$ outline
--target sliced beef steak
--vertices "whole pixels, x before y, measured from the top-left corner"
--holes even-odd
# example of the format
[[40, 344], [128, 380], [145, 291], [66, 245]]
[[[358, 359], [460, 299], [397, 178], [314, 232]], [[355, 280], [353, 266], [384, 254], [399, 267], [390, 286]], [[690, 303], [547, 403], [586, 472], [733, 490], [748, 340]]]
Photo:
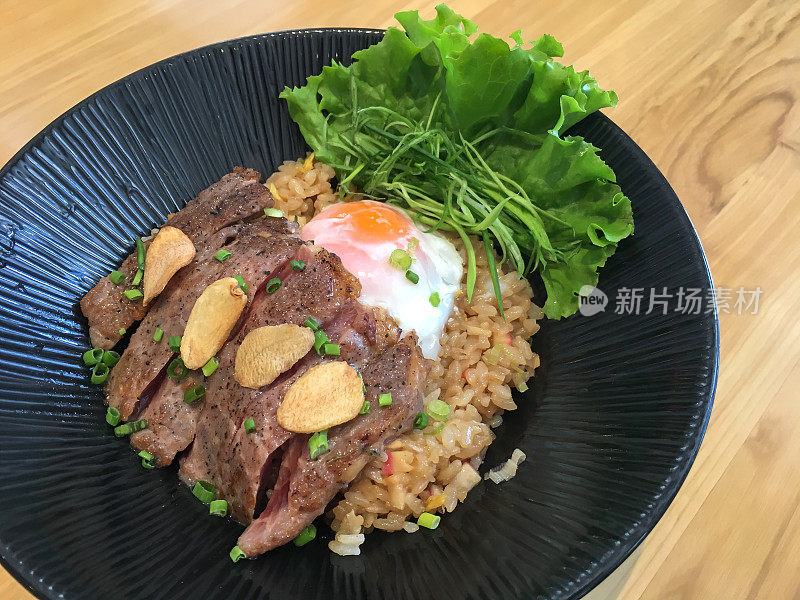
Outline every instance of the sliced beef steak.
[[165, 224], [180, 229], [192, 239], [202, 240], [207, 236], [229, 225], [250, 219], [255, 216], [262, 216], [264, 208], [271, 208], [274, 204], [271, 194], [260, 182], [260, 173], [256, 170], [236, 167], [233, 172], [225, 175], [220, 180], [204, 190], [181, 210], [173, 215]]
[[[234, 375], [235, 355], [241, 342], [250, 331], [259, 327], [284, 323], [301, 324], [310, 316], [323, 325], [331, 338], [337, 340], [338, 332], [334, 322], [346, 320], [355, 307], [354, 300], [360, 292], [360, 286], [356, 278], [344, 269], [337, 257], [320, 248], [307, 245], [297, 255], [306, 265], [302, 271], [287, 270], [278, 290], [271, 294], [259, 291], [236, 339], [227, 345], [220, 354], [220, 365], [211, 379], [205, 402], [209, 408], [203, 412], [191, 450], [182, 460], [180, 476], [189, 483], [202, 479], [214, 484], [228, 500], [234, 517], [246, 523], [252, 520], [262, 471], [270, 457], [291, 435], [277, 425], [275, 412], [291, 382], [313, 364], [321, 360], [313, 350], [293, 369], [265, 388], [253, 390], [238, 385]], [[254, 418], [257, 431], [249, 436], [244, 432], [243, 423], [246, 418]]]
[[[262, 324], [290, 322], [300, 325], [307, 316], [317, 317], [335, 310], [345, 301], [358, 295], [358, 281], [343, 269], [339, 260], [320, 248], [304, 245], [295, 237], [286, 235], [264, 235], [265, 224], [248, 226], [256, 231], [257, 241], [250, 240], [252, 233], [243, 234], [229, 247], [233, 255], [225, 264], [238, 259], [242, 267], [232, 264], [251, 286], [248, 292], [252, 299], [240, 324], [243, 334], [233, 333], [231, 345], [236, 350], [247, 331]], [[148, 428], [134, 435], [131, 440], [134, 445], [153, 454], [159, 466], [169, 464], [178, 452], [186, 448], [194, 438], [202, 408], [207, 402], [214, 406], [218, 396], [247, 390], [235, 383], [232, 367], [235, 356], [224, 349], [219, 353], [220, 366], [206, 381], [198, 370], [179, 382], [166, 381], [149, 394], [146, 387], [139, 395], [139, 407], [131, 418], [147, 418]], [[197, 383], [208, 387], [205, 399], [197, 401], [190, 406], [183, 403], [183, 392]], [[282, 285], [275, 293], [267, 294], [263, 283], [276, 277], [282, 280]], [[304, 260], [306, 265], [301, 278], [289, 265], [292, 258]], [[212, 416], [208, 416], [197, 448], [205, 444]], [[141, 327], [145, 332], [151, 319], [149, 315]], [[123, 367], [133, 368], [136, 361], [132, 360]], [[151, 345], [150, 338], [143, 334], [144, 343]], [[247, 250], [237, 250], [237, 246], [248, 246]], [[146, 362], [153, 363], [152, 353]], [[273, 270], [264, 267], [277, 264]], [[255, 242], [256, 250], [248, 248]], [[227, 389], [217, 391], [218, 385]], [[136, 392], [128, 392], [129, 399]], [[210, 412], [215, 417], [221, 416]]]
[[[237, 167], [232, 173], [228, 174], [205, 190], [169, 219], [166, 224], [180, 229], [191, 239], [198, 253], [197, 259], [202, 261], [209, 252], [213, 254], [224, 242], [224, 237], [214, 235], [230, 226], [261, 215], [264, 208], [272, 207], [274, 203], [270, 193], [259, 183], [260, 175], [257, 171]], [[82, 312], [88, 318], [90, 338], [93, 346], [110, 350], [121, 338], [119, 331], [144, 318], [148, 310], [139, 302], [130, 302], [123, 294], [126, 286], [114, 284], [105, 276], [83, 298], [80, 303]], [[126, 277], [126, 282], [131, 280], [138, 266], [135, 253], [126, 258], [119, 269]]]
[[[182, 450], [180, 477], [190, 485], [201, 479], [213, 484], [228, 503], [232, 516], [248, 526], [238, 543], [247, 556], [254, 556], [295, 538], [366, 465], [371, 456], [393, 438], [411, 428], [414, 417], [422, 408], [422, 384], [428, 368], [413, 334], [403, 337], [397, 323], [382, 310], [359, 303], [360, 284], [335, 255], [296, 236], [297, 226], [282, 219], [252, 218], [273, 202], [253, 171], [237, 170], [203, 192], [167, 223], [184, 231], [196, 246], [194, 261], [176, 273], [147, 310], [121, 296], [124, 287], [101, 281], [80, 303], [90, 322], [93, 345], [109, 348], [118, 340], [118, 330], [142, 320], [107, 382], [108, 403], [119, 410], [124, 420], [146, 418], [148, 427], [130, 437], [134, 448], [150, 452], [159, 466], [169, 465]], [[361, 373], [372, 412], [328, 430], [329, 453], [311, 461], [307, 436], [286, 431], [277, 423], [277, 410], [290, 386], [314, 365], [333, 360], [345, 361]], [[248, 303], [229, 338], [218, 353], [219, 367], [208, 378], [198, 370], [177, 381], [167, 375], [167, 366], [177, 355], [170, 349], [167, 338], [182, 335], [195, 302], [207, 286], [220, 278], [241, 275], [249, 286]], [[235, 356], [246, 335], [258, 327], [288, 323], [302, 325], [310, 316], [340, 348], [340, 356], [320, 356], [314, 349], [273, 382], [257, 390], [241, 387], [235, 379]], [[204, 397], [190, 404], [184, 403], [184, 391], [199, 383], [207, 389]], [[135, 255], [127, 258], [120, 270], [132, 277], [137, 267]], [[378, 395], [392, 393], [392, 405], [380, 408]], [[214, 257], [221, 247], [232, 253], [223, 263]], [[252, 417], [256, 431], [247, 434], [243, 423]], [[268, 292], [266, 283], [278, 278], [281, 284]], [[160, 343], [153, 340], [157, 328], [164, 332]]]
[[[359, 416], [347, 423], [330, 429], [328, 435], [330, 452], [311, 461], [307, 435], [296, 435], [289, 442], [284, 452], [277, 481], [266, 508], [239, 538], [238, 545], [250, 558], [287, 542], [295, 537], [322, 512], [335, 495], [355, 477], [366, 465], [370, 457], [368, 451], [381, 451], [386, 442], [411, 428], [415, 416], [422, 408], [422, 387], [427, 367], [414, 337], [408, 336], [374, 356], [361, 370], [371, 407], [369, 414]], [[387, 392], [392, 393], [392, 405], [385, 407], [378, 406], [378, 394]]]
[[[237, 235], [224, 246], [232, 255], [222, 263], [211, 256], [203, 259], [178, 272], [155, 302], [131, 339], [118, 364], [112, 370], [107, 383], [108, 403], [119, 410], [126, 421], [134, 413], [148, 415], [137, 404], [142, 399], [146, 403], [160, 391], [151, 385], [169, 364], [174, 355], [167, 342], [169, 337], [182, 335], [191, 310], [196, 300], [208, 285], [221, 278], [239, 275], [252, 287], [251, 294], [269, 278], [272, 271], [286, 265], [302, 244], [298, 237], [290, 232], [287, 222], [282, 219], [268, 219], [235, 227]], [[159, 327], [164, 332], [162, 341], [157, 343], [152, 338]]]
[[[261, 480], [260, 473], [271, 458], [273, 452], [294, 435], [278, 426], [276, 415], [278, 407], [291, 385], [310, 368], [325, 360], [345, 360], [359, 371], [385, 342], [386, 338], [376, 339], [373, 334], [375, 327], [374, 310], [354, 302], [344, 308], [330, 322], [324, 323], [325, 330], [333, 342], [340, 345], [340, 357], [320, 357], [314, 350], [291, 371], [259, 395], [252, 395], [239, 406], [242, 416], [255, 414], [256, 432], [248, 435], [242, 426], [236, 430], [232, 442], [223, 443], [220, 448], [220, 472], [222, 484], [221, 491], [228, 500], [234, 517], [246, 524], [253, 519], [260, 489], [269, 483]], [[391, 338], [397, 339], [398, 331]]]
[[[127, 288], [122, 285], [116, 285], [106, 275], [80, 300], [80, 308], [89, 321], [89, 334], [92, 347], [99, 347], [107, 350], [113, 347], [121, 339], [120, 330], [125, 329], [143, 318], [147, 311], [141, 302], [131, 302], [122, 294]], [[138, 267], [137, 257], [135, 253], [128, 256], [117, 270], [125, 276], [125, 282], [131, 282]]]
[[134, 417], [145, 418], [149, 424], [147, 428], [131, 435], [130, 444], [138, 451], [145, 450], [152, 454], [156, 466], [168, 466], [174, 459], [176, 454], [186, 448], [194, 437], [199, 416], [203, 408], [203, 400], [198, 400], [188, 405], [184, 400], [184, 394], [190, 387], [202, 383], [202, 373], [192, 372], [184, 381], [176, 381], [165, 378], [157, 393], [149, 402], [146, 408]]

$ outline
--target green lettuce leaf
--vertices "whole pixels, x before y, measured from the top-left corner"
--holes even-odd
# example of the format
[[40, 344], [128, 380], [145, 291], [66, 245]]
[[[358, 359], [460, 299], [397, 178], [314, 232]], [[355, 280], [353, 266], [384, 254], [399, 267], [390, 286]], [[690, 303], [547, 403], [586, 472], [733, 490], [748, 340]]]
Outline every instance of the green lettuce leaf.
[[544, 265], [541, 271], [547, 294], [545, 313], [553, 319], [573, 314], [578, 308], [577, 293], [583, 285], [597, 285], [597, 271], [615, 251], [617, 243], [633, 232], [633, 221], [630, 201], [615, 183], [615, 174], [597, 155], [598, 148], [575, 135], [562, 139], [549, 133], [535, 152], [531, 152], [517, 146], [496, 146], [486, 157], [488, 164], [518, 182], [539, 206], [547, 210], [554, 218], [545, 223], [550, 243], [561, 251]]
[[510, 35], [511, 42], [486, 34], [476, 34], [475, 24], [441, 4], [432, 20], [423, 20], [415, 10], [395, 15], [403, 29], [390, 27], [381, 42], [354, 54], [352, 66], [333, 63], [301, 87], [282, 91], [291, 115], [318, 159], [333, 166], [340, 181], [409, 210], [422, 223], [461, 234], [489, 235], [504, 259], [511, 260], [521, 275], [530, 267], [539, 271], [547, 292], [544, 314], [557, 319], [574, 313], [578, 307], [578, 289], [597, 283], [597, 271], [615, 251], [618, 242], [634, 232], [630, 202], [616, 185], [614, 173], [598, 156], [598, 149], [577, 136], [562, 137], [565, 130], [596, 110], [617, 104], [615, 92], [603, 90], [587, 71], [579, 72], [554, 60], [564, 54], [561, 44], [547, 33], [526, 45], [519, 30]]

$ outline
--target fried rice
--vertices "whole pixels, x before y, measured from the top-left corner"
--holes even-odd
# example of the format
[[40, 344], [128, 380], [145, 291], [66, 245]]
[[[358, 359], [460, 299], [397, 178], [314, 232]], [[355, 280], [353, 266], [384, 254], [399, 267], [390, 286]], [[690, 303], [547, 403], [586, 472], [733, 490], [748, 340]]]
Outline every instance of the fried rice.
[[[441, 350], [429, 373], [425, 388], [425, 405], [434, 399], [442, 400], [452, 407], [449, 418], [441, 423], [431, 419], [425, 430], [412, 430], [389, 443], [383, 456], [377, 457], [358, 475], [329, 514], [336, 537], [328, 546], [337, 554], [358, 554], [365, 533], [373, 529], [414, 532], [419, 528], [415, 520], [422, 512], [437, 513], [452, 512], [481, 479], [477, 471], [485, 453], [495, 436], [492, 430], [502, 422], [502, 414], [517, 407], [512, 397], [512, 387], [524, 392], [540, 359], [530, 348], [530, 337], [538, 331], [542, 312], [532, 301], [530, 284], [505, 265], [497, 265], [506, 320], [500, 317], [482, 244], [476, 239], [477, 280], [471, 301], [467, 301], [464, 283], [441, 338]], [[342, 200], [330, 184], [335, 174], [331, 167], [310, 157], [285, 163], [265, 181], [275, 199], [275, 207], [302, 225], [324, 208]], [[385, 476], [383, 466], [391, 452], [392, 473]], [[459, 238], [453, 238], [454, 246], [465, 256], [465, 248]]]

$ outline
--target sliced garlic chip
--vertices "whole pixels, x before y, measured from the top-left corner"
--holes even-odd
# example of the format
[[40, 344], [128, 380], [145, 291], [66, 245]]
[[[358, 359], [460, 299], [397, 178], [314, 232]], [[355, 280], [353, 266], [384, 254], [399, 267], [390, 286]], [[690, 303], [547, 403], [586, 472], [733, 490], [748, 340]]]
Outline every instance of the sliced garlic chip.
[[235, 378], [244, 387], [255, 389], [268, 385], [310, 351], [314, 342], [314, 333], [309, 328], [291, 324], [284, 324], [276, 326], [265, 326], [250, 331], [242, 342], [237, 352], [235, 362]]
[[146, 305], [161, 293], [170, 279], [178, 270], [192, 262], [195, 256], [195, 249], [190, 239], [181, 230], [166, 225], [160, 229], [147, 250], [143, 280], [143, 304]]
[[181, 342], [181, 358], [188, 369], [199, 369], [221, 349], [230, 334], [247, 302], [247, 297], [235, 278], [229, 277], [218, 280], [207, 287], [196, 301], [191, 311]]
[[363, 404], [364, 396], [361, 379], [356, 371], [344, 361], [324, 362], [310, 369], [292, 384], [277, 411], [277, 421], [285, 430], [297, 433], [313, 433], [349, 421], [357, 416]]

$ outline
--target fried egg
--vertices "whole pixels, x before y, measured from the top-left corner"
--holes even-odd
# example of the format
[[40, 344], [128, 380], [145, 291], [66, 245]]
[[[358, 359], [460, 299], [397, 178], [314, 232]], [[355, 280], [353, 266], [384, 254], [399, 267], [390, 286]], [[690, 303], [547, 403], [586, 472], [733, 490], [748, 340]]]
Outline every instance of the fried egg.
[[[365, 200], [331, 205], [323, 210], [302, 228], [301, 237], [314, 243], [339, 256], [344, 266], [360, 280], [362, 287], [360, 301], [365, 304], [384, 308], [398, 323], [404, 332], [415, 331], [423, 354], [426, 358], [435, 359], [439, 351], [439, 339], [452, 309], [463, 271], [462, 259], [451, 242], [438, 235], [421, 231], [405, 212], [382, 202]], [[390, 262], [390, 257], [395, 250], [407, 251], [413, 260], [407, 270]], [[413, 283], [415, 273], [419, 281]]]

